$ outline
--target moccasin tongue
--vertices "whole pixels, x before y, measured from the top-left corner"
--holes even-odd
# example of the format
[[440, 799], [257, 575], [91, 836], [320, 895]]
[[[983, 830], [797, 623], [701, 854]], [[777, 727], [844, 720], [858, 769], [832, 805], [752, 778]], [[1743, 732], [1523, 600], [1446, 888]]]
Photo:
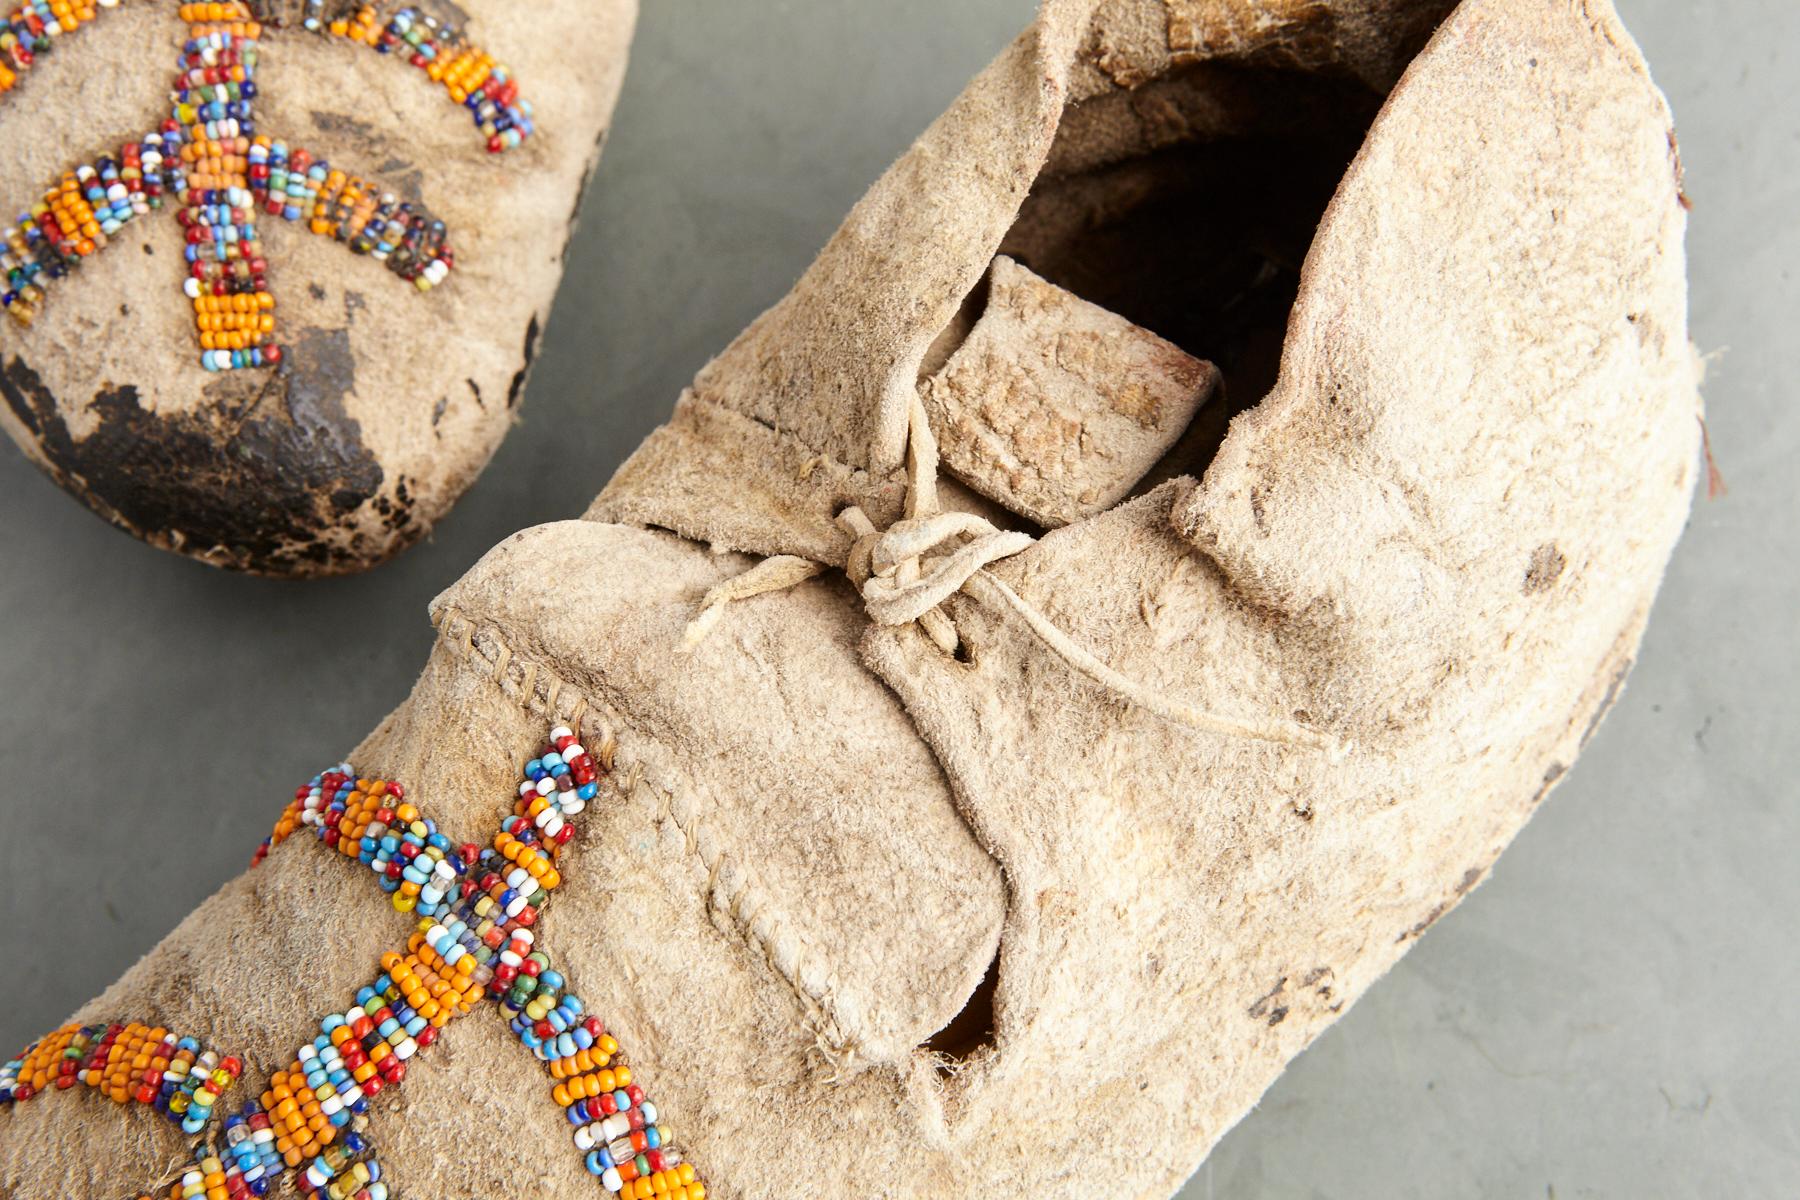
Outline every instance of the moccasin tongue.
[[920, 387], [945, 467], [969, 485], [1014, 512], [1046, 526], [1060, 526], [1109, 508], [1127, 495], [1175, 443], [1201, 405], [1219, 394], [1222, 379], [1217, 368], [1108, 310], [1077, 297], [1003, 255], [992, 262], [987, 306], [960, 346]]

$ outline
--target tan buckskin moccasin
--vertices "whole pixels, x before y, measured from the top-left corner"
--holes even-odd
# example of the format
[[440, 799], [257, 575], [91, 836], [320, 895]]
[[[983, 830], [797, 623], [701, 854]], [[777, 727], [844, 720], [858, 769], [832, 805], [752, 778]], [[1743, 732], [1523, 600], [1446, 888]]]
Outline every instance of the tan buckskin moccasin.
[[307, 576], [361, 571], [422, 537], [475, 479], [516, 417], [527, 371], [561, 274], [564, 247], [619, 90], [636, 13], [635, 0], [547, 0], [522, 13], [496, 0], [364, 4], [354, 0], [69, 0], [0, 0], [0, 365], [0, 424], [34, 462], [97, 513], [142, 540], [219, 565], [265, 574]]
[[1053, 2], [868, 194], [796, 288], [712, 363], [581, 520], [527, 530], [502, 543], [433, 606], [439, 639], [414, 694], [335, 771], [298, 790], [261, 865], [223, 888], [122, 979], [0, 1078], [0, 1189], [12, 1195], [242, 1194], [282, 1174], [333, 1195], [873, 1196], [1167, 1197], [1300, 1051], [1472, 888], [1573, 760], [1624, 679], [1700, 467], [1696, 359], [1686, 338], [1680, 173], [1665, 105], [1605, 0], [1178, 4]]

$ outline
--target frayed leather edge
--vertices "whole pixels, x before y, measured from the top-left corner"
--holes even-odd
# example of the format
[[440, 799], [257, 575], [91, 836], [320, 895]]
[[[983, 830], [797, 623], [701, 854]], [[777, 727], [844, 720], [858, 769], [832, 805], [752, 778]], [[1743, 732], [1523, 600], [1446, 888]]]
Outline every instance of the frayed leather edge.
[[809, 948], [770, 904], [770, 894], [743, 862], [724, 851], [721, 837], [698, 810], [693, 791], [653, 778], [643, 762], [620, 750], [619, 731], [626, 725], [620, 714], [542, 664], [516, 654], [497, 626], [476, 621], [449, 605], [435, 606], [431, 615], [441, 645], [455, 657], [482, 668], [500, 690], [527, 711], [553, 723], [567, 723], [607, 771], [610, 785], [621, 797], [637, 804], [671, 843], [681, 846], [694, 882], [717, 928], [756, 951], [791, 989], [804, 1014], [830, 1082], [855, 1074], [865, 1036], [857, 1008], [836, 994], [836, 979], [822, 958], [808, 958]]

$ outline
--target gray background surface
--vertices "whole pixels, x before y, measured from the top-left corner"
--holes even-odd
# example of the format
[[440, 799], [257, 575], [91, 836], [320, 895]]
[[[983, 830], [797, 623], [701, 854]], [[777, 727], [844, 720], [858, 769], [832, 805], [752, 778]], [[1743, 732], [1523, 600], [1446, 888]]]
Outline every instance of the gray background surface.
[[[1800, 434], [1790, 386], [1800, 373], [1793, 322], [1800, 313], [1800, 6], [1786, 0], [1620, 0], [1676, 112], [1691, 195], [1692, 333], [1713, 357], [1707, 390], [1713, 443], [1730, 495], [1695, 508], [1627, 693], [1570, 778], [1476, 893], [1300, 1060], [1200, 1170], [1184, 1197], [1783, 1197], [1800, 1195], [1800, 956], [1791, 929], [1800, 905], [1800, 756], [1795, 755], [1800, 576], [1793, 466]], [[404, 695], [431, 642], [424, 606], [494, 542], [520, 526], [575, 515], [705, 359], [788, 287], [860, 192], [1030, 15], [1026, 1], [648, 0], [620, 109], [518, 426], [485, 476], [428, 543], [364, 578], [293, 585], [230, 576], [148, 549], [109, 529], [59, 492], [9, 447], [0, 448], [0, 973], [0, 1048], [8, 1053], [58, 1023], [245, 863], [295, 783], [339, 756]]]

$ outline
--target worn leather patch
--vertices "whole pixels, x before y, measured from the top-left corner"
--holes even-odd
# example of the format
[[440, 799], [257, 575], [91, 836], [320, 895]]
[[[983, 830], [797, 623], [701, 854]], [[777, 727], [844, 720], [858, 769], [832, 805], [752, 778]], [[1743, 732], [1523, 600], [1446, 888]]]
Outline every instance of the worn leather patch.
[[1175, 442], [1200, 406], [1221, 389], [1219, 370], [1147, 330], [1055, 286], [1006, 256], [997, 256], [990, 272], [988, 305], [964, 342], [921, 388], [945, 467], [971, 486], [1015, 512], [1047, 526], [1060, 526], [1107, 509], [1125, 497]]

